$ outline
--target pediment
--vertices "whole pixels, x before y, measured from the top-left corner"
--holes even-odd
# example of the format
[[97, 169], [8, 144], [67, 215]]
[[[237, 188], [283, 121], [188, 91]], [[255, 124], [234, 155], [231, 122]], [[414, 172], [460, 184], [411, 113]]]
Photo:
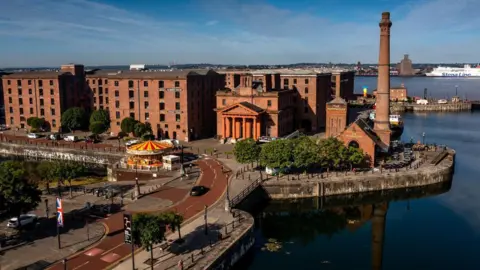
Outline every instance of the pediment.
[[223, 111], [223, 114], [228, 114], [245, 115], [256, 115], [257, 113], [246, 108], [240, 105], [235, 105]]

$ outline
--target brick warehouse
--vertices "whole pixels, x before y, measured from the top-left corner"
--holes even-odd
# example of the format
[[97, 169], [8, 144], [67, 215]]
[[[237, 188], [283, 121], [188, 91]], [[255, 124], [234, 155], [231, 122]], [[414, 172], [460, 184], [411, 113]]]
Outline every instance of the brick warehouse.
[[[231, 138], [235, 139], [248, 137], [252, 137], [256, 139], [260, 136], [277, 137], [282, 137], [298, 129], [308, 132], [320, 132], [325, 126], [325, 107], [327, 102], [332, 99], [332, 92], [339, 91], [347, 99], [353, 97], [354, 79], [354, 73], [347, 71], [337, 71], [321, 73], [308, 70], [258, 70], [254, 71], [231, 71], [225, 72], [225, 90], [217, 92], [217, 136], [221, 138]], [[242, 109], [244, 114], [239, 114]]]

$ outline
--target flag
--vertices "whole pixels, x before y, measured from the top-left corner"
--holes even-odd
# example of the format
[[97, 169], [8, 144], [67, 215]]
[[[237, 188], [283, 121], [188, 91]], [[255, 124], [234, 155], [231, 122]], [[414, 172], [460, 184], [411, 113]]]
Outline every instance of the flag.
[[63, 207], [62, 200], [60, 198], [56, 198], [57, 217], [57, 226], [62, 227], [64, 226], [63, 219]]

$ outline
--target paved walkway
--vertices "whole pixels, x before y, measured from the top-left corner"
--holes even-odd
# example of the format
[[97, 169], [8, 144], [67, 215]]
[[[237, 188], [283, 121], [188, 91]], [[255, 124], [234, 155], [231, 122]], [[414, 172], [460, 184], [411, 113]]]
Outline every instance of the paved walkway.
[[[95, 246], [83, 252], [74, 255], [68, 258], [67, 269], [76, 270], [103, 269], [131, 255], [131, 246], [124, 243], [123, 226], [123, 213], [117, 213], [104, 220], [109, 232], [108, 236]], [[187, 221], [196, 215], [203, 212], [205, 205], [209, 206], [214, 204], [224, 193], [227, 181], [227, 176], [222, 171], [222, 165], [216, 160], [208, 158], [196, 162], [202, 173], [198, 183], [211, 189], [205, 195], [198, 197], [175, 198], [174, 206], [160, 211], [171, 210], [176, 211], [184, 216]], [[48, 269], [60, 270], [64, 268], [63, 263], [59, 262]]]

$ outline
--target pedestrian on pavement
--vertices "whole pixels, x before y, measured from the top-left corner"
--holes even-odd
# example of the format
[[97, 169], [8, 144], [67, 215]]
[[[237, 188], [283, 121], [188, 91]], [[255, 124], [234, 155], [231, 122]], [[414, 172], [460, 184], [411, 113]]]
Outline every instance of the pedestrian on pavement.
[[179, 269], [182, 270], [184, 269], [183, 262], [183, 260], [180, 260], [178, 264]]

